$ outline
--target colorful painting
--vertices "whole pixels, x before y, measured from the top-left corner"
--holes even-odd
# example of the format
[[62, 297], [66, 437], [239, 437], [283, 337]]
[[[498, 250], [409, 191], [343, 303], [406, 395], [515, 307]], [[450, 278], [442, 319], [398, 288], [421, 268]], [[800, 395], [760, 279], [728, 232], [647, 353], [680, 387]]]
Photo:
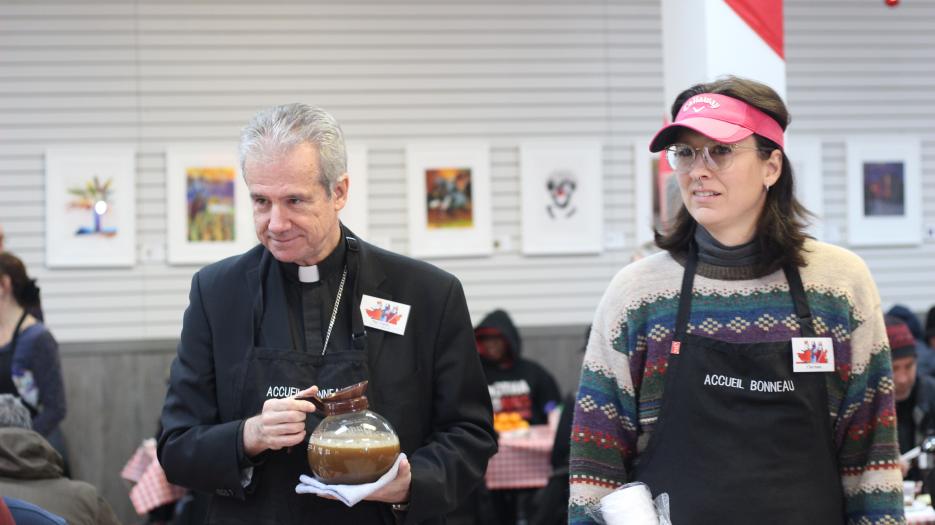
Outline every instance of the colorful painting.
[[244, 252], [256, 243], [252, 217], [252, 208], [245, 182], [241, 176], [236, 146], [206, 144], [170, 147], [167, 151], [166, 163], [167, 213], [167, 249], [168, 261], [173, 264], [204, 264]]
[[100, 177], [96, 174], [83, 184], [68, 188], [67, 192], [71, 197], [69, 204], [69, 209], [82, 211], [91, 218], [92, 226], [79, 226], [74, 235], [101, 235], [110, 237], [116, 235], [118, 230], [116, 225], [109, 226], [103, 225], [105, 216], [110, 219], [114, 219], [114, 214], [110, 213], [113, 205], [113, 178], [108, 178], [102, 182]]
[[900, 162], [867, 162], [863, 164], [864, 216], [901, 216], [905, 214], [904, 190], [905, 182], [904, 165]]
[[474, 226], [471, 175], [471, 169], [467, 167], [447, 167], [445, 168], [434, 168], [425, 170], [426, 206], [427, 224], [428, 228], [470, 228]]
[[880, 246], [917, 245], [922, 242], [922, 201], [919, 139], [906, 136], [876, 137], [869, 136], [849, 139], [847, 143], [848, 188], [847, 243], [851, 246]]
[[217, 167], [189, 167], [186, 171], [186, 201], [188, 213], [187, 231], [189, 242], [231, 241], [235, 240], [235, 205], [234, 200], [236, 176], [236, 169], [231, 166], [221, 166]]
[[132, 266], [136, 259], [135, 232], [135, 150], [127, 148], [104, 149], [81, 147], [59, 147], [46, 151], [46, 262], [49, 267], [89, 267]]
[[449, 257], [487, 255], [492, 252], [489, 147], [485, 142], [451, 142], [447, 143], [416, 143], [407, 146], [407, 168], [409, 216], [409, 254], [418, 257]]
[[578, 142], [531, 142], [520, 146], [520, 161], [522, 202], [522, 252], [529, 255], [599, 253], [603, 248], [602, 144], [596, 141]]

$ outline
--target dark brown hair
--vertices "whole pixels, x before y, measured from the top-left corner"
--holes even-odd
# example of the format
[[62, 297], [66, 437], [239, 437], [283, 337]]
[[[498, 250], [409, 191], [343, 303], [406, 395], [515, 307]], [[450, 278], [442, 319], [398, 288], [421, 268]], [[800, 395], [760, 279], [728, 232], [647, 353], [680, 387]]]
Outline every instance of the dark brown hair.
[[[799, 266], [806, 266], [802, 250], [805, 239], [809, 237], [804, 230], [808, 223], [808, 217], [813, 215], [795, 198], [792, 164], [782, 150], [782, 167], [779, 179], [767, 192], [765, 205], [757, 223], [755, 239], [759, 245], [760, 255], [754, 269], [757, 275], [766, 275], [789, 263]], [[704, 93], [720, 94], [743, 101], [759, 109], [775, 120], [784, 131], [790, 122], [790, 116], [784, 103], [777, 93], [770, 87], [755, 81], [728, 75], [713, 82], [694, 85], [678, 95], [671, 108], [672, 119], [675, 119], [683, 103], [693, 96]], [[670, 227], [665, 232], [655, 231], [655, 244], [674, 255], [687, 253], [697, 224], [683, 204], [679, 209]], [[768, 159], [773, 150], [781, 149], [778, 144], [754, 133], [761, 159]]]
[[9, 276], [11, 283], [12, 292], [15, 300], [20, 306], [27, 309], [35, 307], [39, 305], [39, 288], [35, 285], [35, 280], [28, 277], [24, 265], [21, 260], [10, 252], [2, 252], [0, 255], [0, 276]]

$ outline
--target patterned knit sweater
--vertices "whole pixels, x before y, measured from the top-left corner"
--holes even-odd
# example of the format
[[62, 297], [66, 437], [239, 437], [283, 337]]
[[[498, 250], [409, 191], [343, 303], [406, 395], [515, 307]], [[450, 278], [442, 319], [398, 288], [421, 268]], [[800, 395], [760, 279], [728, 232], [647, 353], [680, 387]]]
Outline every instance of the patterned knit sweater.
[[[645, 448], [657, 420], [674, 329], [683, 266], [664, 251], [626, 266], [614, 277], [597, 310], [585, 357], [575, 408], [570, 457], [570, 524], [595, 523], [584, 509], [627, 481], [635, 457]], [[890, 355], [877, 289], [863, 260], [845, 249], [810, 240], [805, 245], [807, 266], [800, 270], [818, 336], [834, 339], [836, 374], [827, 374], [828, 407], [846, 503], [846, 516], [848, 524], [904, 524]], [[734, 343], [787, 341], [800, 334], [786, 278], [781, 270], [756, 279], [750, 267], [730, 268], [699, 263], [694, 285], [688, 333]]]

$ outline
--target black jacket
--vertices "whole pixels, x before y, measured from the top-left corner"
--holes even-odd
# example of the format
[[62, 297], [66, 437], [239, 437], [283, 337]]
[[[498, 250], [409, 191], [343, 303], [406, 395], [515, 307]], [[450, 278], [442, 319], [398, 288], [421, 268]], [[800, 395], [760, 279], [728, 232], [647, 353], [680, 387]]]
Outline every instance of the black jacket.
[[[398, 432], [402, 450], [409, 456], [412, 469], [410, 506], [404, 523], [440, 523], [445, 515], [482, 480], [489, 457], [497, 450], [491, 422], [491, 408], [473, 338], [470, 320], [461, 284], [455, 277], [435, 267], [360, 242], [360, 273], [355, 308], [364, 294], [412, 305], [405, 336], [367, 329], [367, 348], [370, 376], [371, 408], [386, 417]], [[180, 342], [161, 419], [164, 430], [158, 442], [158, 456], [170, 482], [214, 494], [209, 515], [224, 516], [227, 523], [239, 508], [255, 510], [269, 503], [241, 488], [241, 421], [255, 414], [241, 413], [237, 389], [251, 339], [254, 300], [259, 287], [258, 266], [266, 248], [258, 246], [244, 254], [205, 267], [194, 275]], [[271, 348], [292, 349], [285, 301], [268, 300], [261, 327], [262, 333], [272, 335]], [[314, 515], [303, 521], [314, 524]]]

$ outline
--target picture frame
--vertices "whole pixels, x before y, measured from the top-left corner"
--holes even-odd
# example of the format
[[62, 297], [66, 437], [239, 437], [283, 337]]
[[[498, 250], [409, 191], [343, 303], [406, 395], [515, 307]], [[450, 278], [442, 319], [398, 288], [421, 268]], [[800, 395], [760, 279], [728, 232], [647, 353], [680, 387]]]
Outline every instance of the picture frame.
[[825, 229], [822, 153], [821, 137], [804, 135], [790, 135], [786, 137], [784, 148], [792, 164], [794, 181], [795, 194], [800, 203], [814, 214], [806, 231], [817, 240], [830, 240]]
[[415, 257], [439, 257], [484, 256], [492, 253], [490, 172], [489, 145], [482, 142], [409, 143], [406, 148], [406, 163], [407, 167], [409, 254]]
[[637, 248], [653, 244], [656, 230], [663, 231], [670, 217], [674, 217], [682, 205], [682, 199], [675, 174], [670, 170], [661, 175], [659, 171], [665, 169], [662, 158], [663, 152], [649, 152], [649, 140], [642, 138], [633, 139], [635, 218], [635, 236]]
[[45, 153], [46, 223], [45, 234], [46, 266], [50, 268], [91, 267], [132, 267], [136, 261], [136, 176], [135, 149], [131, 147], [111, 147], [63, 146], [47, 149]]
[[521, 194], [522, 254], [529, 255], [594, 254], [602, 252], [603, 245], [603, 154], [601, 141], [540, 141], [523, 143], [519, 146]]
[[633, 144], [633, 160], [635, 216], [634, 224], [636, 245], [641, 246], [653, 240], [653, 230], [660, 219], [660, 203], [658, 190], [659, 186], [658, 182], [659, 156], [649, 151], [649, 141], [642, 139], [634, 139]]
[[210, 263], [246, 251], [257, 243], [252, 217], [252, 205], [241, 171], [236, 147], [228, 144], [173, 145], [166, 149], [166, 167], [167, 259], [169, 264], [181, 265]]
[[369, 231], [368, 225], [369, 213], [367, 160], [368, 150], [365, 144], [348, 143], [346, 147], [347, 159], [347, 171], [350, 183], [348, 193], [348, 199], [344, 207], [340, 212], [339, 216], [343, 224], [363, 239], [367, 239]]
[[847, 239], [850, 246], [873, 246], [916, 245], [922, 242], [920, 159], [920, 143], [918, 138], [904, 136], [853, 137], [846, 140], [847, 168], [848, 216]]

